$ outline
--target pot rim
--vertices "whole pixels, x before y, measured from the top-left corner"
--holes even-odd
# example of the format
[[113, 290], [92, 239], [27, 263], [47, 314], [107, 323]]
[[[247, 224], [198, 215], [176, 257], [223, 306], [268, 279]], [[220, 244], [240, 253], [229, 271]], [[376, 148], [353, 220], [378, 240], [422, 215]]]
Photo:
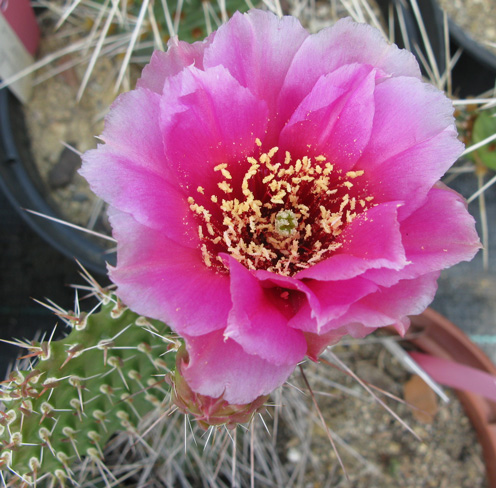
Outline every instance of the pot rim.
[[[415, 336], [408, 340], [422, 351], [436, 357], [455, 361], [461, 364], [472, 367], [496, 376], [496, 367], [480, 348], [473, 343], [456, 325], [433, 309], [429, 308], [420, 315], [411, 317], [411, 326], [409, 330]], [[496, 488], [496, 403], [477, 394], [459, 390], [455, 390], [457, 396], [476, 431], [478, 439], [482, 447], [489, 488]]]

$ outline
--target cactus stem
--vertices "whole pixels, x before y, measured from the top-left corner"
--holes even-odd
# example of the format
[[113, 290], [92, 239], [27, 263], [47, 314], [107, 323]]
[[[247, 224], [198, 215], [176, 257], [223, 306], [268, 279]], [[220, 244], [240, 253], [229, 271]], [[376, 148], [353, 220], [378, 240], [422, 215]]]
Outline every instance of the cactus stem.
[[81, 350], [83, 346], [79, 344], [74, 345], [68, 349], [67, 353], [67, 357], [64, 362], [63, 362], [59, 368], [60, 369], [61, 369], [72, 359], [82, 354], [82, 350]]
[[113, 357], [108, 358], [108, 363], [111, 367], [112, 365], [113, 370], [117, 370], [118, 373], [127, 390], [129, 390], [129, 387], [121, 368], [119, 362], [122, 362], [122, 359], [115, 356], [111, 356]]

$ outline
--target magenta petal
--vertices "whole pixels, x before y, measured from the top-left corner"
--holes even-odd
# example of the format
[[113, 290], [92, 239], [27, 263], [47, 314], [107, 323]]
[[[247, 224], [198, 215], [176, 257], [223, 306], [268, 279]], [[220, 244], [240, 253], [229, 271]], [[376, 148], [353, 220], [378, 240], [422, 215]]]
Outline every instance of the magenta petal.
[[[96, 154], [104, 147], [116, 154], [123, 155], [127, 160], [131, 160], [135, 165], [144, 168], [153, 173], [162, 176], [166, 174], [166, 161], [162, 136], [159, 125], [160, 109], [160, 96], [146, 89], [138, 89], [120, 95], [112, 105], [110, 110], [105, 119], [105, 128], [100, 138], [105, 142], [105, 146], [99, 145]], [[100, 172], [100, 167], [97, 156], [91, 165], [85, 163], [80, 173], [91, 182], [93, 176], [97, 177]], [[83, 155], [83, 163], [87, 157]]]
[[296, 18], [292, 17], [279, 18], [271, 13], [258, 10], [253, 10], [245, 14], [235, 13], [228, 23], [220, 27], [213, 42], [205, 52], [204, 62], [205, 68], [220, 65], [226, 67], [234, 78], [243, 86], [248, 88], [258, 98], [266, 101], [272, 113], [276, 113], [275, 105], [288, 70], [293, 58], [308, 34]]
[[137, 83], [137, 88], [146, 88], [160, 94], [162, 93], [164, 85], [166, 79], [177, 74], [184, 68], [188, 66], [193, 65], [199, 69], [203, 69], [203, 59], [204, 51], [214, 38], [214, 33], [202, 42], [198, 42], [191, 44], [179, 40], [175, 37], [169, 40], [167, 52], [155, 51], [154, 52], [148, 65], [143, 69], [141, 77]]
[[371, 133], [374, 114], [374, 94], [377, 72], [371, 66], [354, 64], [344, 66], [319, 79], [307, 97], [302, 101], [281, 133], [279, 146], [284, 148], [293, 154], [308, 154], [308, 148], [311, 148], [311, 155], [318, 156], [322, 154], [327, 155], [327, 161], [338, 165], [339, 170], [346, 171], [351, 169], [367, 144]]
[[406, 50], [401, 50], [395, 45], [389, 44], [377, 30], [365, 24], [356, 24], [348, 18], [340, 20], [330, 29], [325, 29], [307, 38], [295, 56], [283, 86], [278, 104], [279, 112], [287, 119], [320, 77], [337, 69], [342, 66], [355, 63], [368, 64], [394, 76], [408, 76], [420, 78], [420, 71], [414, 56]]
[[350, 306], [367, 296], [375, 292], [379, 289], [378, 285], [361, 277], [358, 277], [347, 280], [339, 281], [310, 281], [309, 286], [320, 302], [321, 312], [318, 318], [319, 326], [319, 332], [321, 327], [333, 319], [338, 318], [343, 315], [349, 310]]
[[392, 201], [405, 201], [405, 205], [400, 211], [400, 220], [420, 205], [431, 188], [453, 163], [463, 150], [463, 145], [457, 138], [453, 116], [453, 106], [441, 91], [416, 79], [402, 77], [387, 80], [377, 86], [375, 92], [375, 115], [374, 124], [370, 140], [358, 165], [367, 169], [364, 176], [368, 181], [370, 191], [375, 197], [376, 202]]
[[226, 68], [220, 66], [201, 71], [193, 67], [186, 68], [178, 75], [167, 80], [161, 103], [161, 125], [171, 176], [177, 178], [180, 185], [187, 191], [195, 191], [201, 184], [210, 194], [218, 192], [213, 168], [218, 164], [229, 162], [242, 164], [255, 148], [255, 139], [265, 133], [267, 121], [267, 108], [265, 102], [256, 98], [249, 90], [241, 86], [229, 73]]
[[84, 156], [84, 166], [81, 172], [90, 182], [92, 190], [103, 198], [112, 206], [132, 215], [140, 224], [163, 232], [165, 236], [183, 245], [198, 248], [198, 230], [188, 204], [184, 196], [178, 192], [176, 188], [161, 177], [127, 159], [124, 155], [114, 154], [111, 147], [107, 145], [97, 150], [87, 152]]
[[401, 269], [407, 264], [401, 239], [400, 227], [397, 218], [399, 203], [392, 202], [387, 204], [382, 204], [371, 208], [365, 213], [357, 217], [343, 232], [338, 238], [342, 245], [331, 257], [317, 264], [298, 273], [296, 277], [300, 279], [309, 278], [334, 281], [354, 278], [369, 269], [386, 268], [397, 270]]
[[[278, 287], [284, 290], [293, 290], [301, 293], [296, 295], [296, 299], [290, 305], [291, 312], [285, 314], [289, 317], [292, 317], [297, 310], [301, 307], [303, 301], [305, 303], [310, 307], [312, 316], [320, 314], [320, 303], [315, 295], [309, 287], [306, 282], [288, 276], [284, 276], [264, 270], [258, 270], [253, 272], [253, 274], [261, 283], [263, 287]], [[298, 297], [304, 297], [301, 301]]]
[[437, 280], [440, 272], [433, 272], [412, 280], [403, 280], [388, 288], [380, 287], [377, 292], [371, 294], [351, 305], [347, 313], [340, 317], [330, 321], [323, 327], [323, 331], [332, 330], [355, 323], [367, 328], [375, 328], [390, 325], [395, 325], [401, 329], [405, 329], [405, 316], [422, 313], [433, 299], [437, 288]]
[[444, 269], [462, 261], [470, 261], [481, 247], [472, 216], [467, 212], [465, 200], [458, 194], [443, 185], [432, 189], [428, 194], [426, 202], [417, 210], [401, 223], [402, 239], [409, 264], [399, 273], [388, 270], [370, 270], [364, 276], [382, 285], [389, 286], [395, 283], [400, 279], [411, 279], [430, 272]]
[[183, 374], [191, 389], [198, 393], [216, 398], [221, 396], [231, 404], [247, 404], [262, 395], [269, 394], [284, 383], [294, 369], [294, 364], [278, 366], [263, 359], [259, 356], [246, 353], [241, 346], [231, 339], [226, 340], [221, 330], [201, 337], [185, 337], [190, 360], [188, 366], [182, 369]]
[[480, 241], [476, 232], [474, 219], [466, 210], [466, 203], [462, 196], [445, 187], [443, 188], [434, 188], [429, 192], [426, 203], [402, 223], [403, 241], [408, 258], [411, 262], [407, 270], [413, 276], [418, 273], [444, 269], [462, 261], [470, 261], [481, 247]]
[[232, 309], [229, 315], [228, 324], [223, 336], [234, 340], [241, 346], [246, 353], [258, 356], [276, 365], [290, 364], [295, 365], [305, 356], [306, 344], [302, 332], [288, 327], [288, 320], [278, 306], [278, 301], [274, 301], [273, 288], [263, 288], [255, 276], [233, 258], [230, 258], [229, 263], [230, 270]]
[[199, 250], [182, 246], [170, 240], [161, 232], [138, 224], [130, 215], [110, 208], [110, 218], [114, 234], [118, 242], [118, 257], [117, 268], [110, 268], [110, 277], [117, 286], [118, 296], [135, 312], [164, 321], [179, 334], [199, 335], [225, 328], [231, 303], [228, 277], [214, 272], [205, 266]]

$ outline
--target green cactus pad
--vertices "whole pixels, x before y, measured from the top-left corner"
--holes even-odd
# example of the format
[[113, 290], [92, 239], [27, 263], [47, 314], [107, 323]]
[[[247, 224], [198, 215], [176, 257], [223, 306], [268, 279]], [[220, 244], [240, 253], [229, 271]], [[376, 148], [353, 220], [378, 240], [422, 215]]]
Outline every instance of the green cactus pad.
[[3, 479], [22, 486], [48, 479], [64, 486], [71, 478], [71, 464], [88, 456], [97, 462], [101, 462], [105, 445], [114, 433], [125, 430], [135, 433], [142, 418], [151, 411], [170, 404], [169, 387], [163, 377], [175, 367], [175, 352], [180, 344], [167, 326], [160, 322], [146, 319], [125, 308], [114, 295], [109, 295], [100, 312], [71, 320], [72, 330], [63, 340], [33, 343], [28, 347], [31, 356], [37, 357], [29, 370], [12, 372], [7, 380], [3, 382], [0, 398], [4, 408], [0, 413], [0, 463]]

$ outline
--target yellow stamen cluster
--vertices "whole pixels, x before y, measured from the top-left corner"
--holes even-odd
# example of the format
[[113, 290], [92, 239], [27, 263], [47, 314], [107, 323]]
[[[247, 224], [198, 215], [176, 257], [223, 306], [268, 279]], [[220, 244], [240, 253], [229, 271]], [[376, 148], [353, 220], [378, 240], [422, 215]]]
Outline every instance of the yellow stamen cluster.
[[279, 148], [275, 147], [257, 157], [247, 157], [246, 172], [241, 176], [226, 162], [212, 168], [221, 178], [217, 184], [218, 192], [206, 196], [205, 188], [198, 186], [196, 199], [189, 196], [190, 209], [199, 219], [198, 234], [201, 242], [200, 247], [204, 262], [209, 267], [215, 267], [221, 271], [227, 270], [219, 253], [226, 252], [249, 269], [263, 269], [283, 275], [290, 276], [326, 258], [342, 245], [337, 239], [346, 225], [371, 206], [372, 197], [363, 197], [363, 189], [357, 190], [353, 180], [363, 175], [364, 171], [351, 171], [345, 174], [333, 167], [323, 155], [312, 159], [305, 156], [293, 162], [289, 151], [282, 157], [278, 157]]

